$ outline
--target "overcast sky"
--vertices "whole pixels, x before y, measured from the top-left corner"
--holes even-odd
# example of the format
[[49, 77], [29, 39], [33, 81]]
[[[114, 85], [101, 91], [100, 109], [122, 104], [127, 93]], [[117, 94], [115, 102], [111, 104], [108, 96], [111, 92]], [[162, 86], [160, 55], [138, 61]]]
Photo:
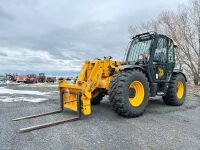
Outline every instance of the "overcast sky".
[[81, 0], [77, 1], [73, 0], [0, 0], [0, 73], [16, 71], [54, 71], [75, 70], [79, 70], [83, 60], [95, 58], [103, 58], [103, 56], [112, 56], [118, 60], [122, 60], [130, 36], [128, 30], [131, 25], [136, 25], [155, 17], [161, 12], [165, 10], [176, 10], [179, 4], [186, 3], [188, 0], [105, 0]]

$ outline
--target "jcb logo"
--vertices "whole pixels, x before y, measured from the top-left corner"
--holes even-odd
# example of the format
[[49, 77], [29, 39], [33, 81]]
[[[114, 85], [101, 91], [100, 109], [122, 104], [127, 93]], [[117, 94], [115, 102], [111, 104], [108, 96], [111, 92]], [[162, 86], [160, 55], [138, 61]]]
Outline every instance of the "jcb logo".
[[164, 75], [164, 69], [162, 68], [158, 68], [158, 73], [159, 77], [165, 76]]

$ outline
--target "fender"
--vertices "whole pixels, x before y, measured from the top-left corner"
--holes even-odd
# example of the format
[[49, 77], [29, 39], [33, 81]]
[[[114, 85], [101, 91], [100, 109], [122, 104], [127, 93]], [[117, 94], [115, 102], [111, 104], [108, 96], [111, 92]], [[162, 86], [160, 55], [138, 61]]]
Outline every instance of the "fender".
[[120, 66], [119, 70], [123, 71], [123, 70], [136, 69], [140, 69], [145, 72], [144, 68], [138, 65], [124, 65]]
[[146, 77], [147, 77], [149, 82], [152, 82], [153, 80], [151, 76], [149, 76], [149, 72], [147, 70], [146, 71], [144, 67], [137, 65], [124, 65], [120, 66], [119, 70], [122, 71], [130, 70], [134, 69], [138, 69], [141, 70], [145, 75], [146, 73]]
[[184, 76], [186, 83], [187, 81], [187, 79], [185, 75], [182, 71], [182, 69], [174, 69], [172, 74], [179, 74], [183, 75], [183, 78]]

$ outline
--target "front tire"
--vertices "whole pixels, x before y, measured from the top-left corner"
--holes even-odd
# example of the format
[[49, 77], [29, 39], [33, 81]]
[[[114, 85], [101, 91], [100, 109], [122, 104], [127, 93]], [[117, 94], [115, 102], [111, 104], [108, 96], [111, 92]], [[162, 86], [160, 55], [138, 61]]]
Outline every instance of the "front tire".
[[180, 106], [185, 102], [186, 92], [186, 81], [183, 75], [179, 74], [173, 74], [169, 83], [169, 86], [167, 91], [166, 96], [163, 97], [164, 103], [168, 105], [176, 106]]
[[110, 84], [109, 93], [109, 98], [112, 106], [115, 111], [120, 115], [127, 117], [136, 117], [142, 115], [148, 103], [149, 99], [149, 83], [147, 78], [143, 72], [139, 70], [129, 70], [125, 72], [120, 72], [114, 76], [114, 77]]

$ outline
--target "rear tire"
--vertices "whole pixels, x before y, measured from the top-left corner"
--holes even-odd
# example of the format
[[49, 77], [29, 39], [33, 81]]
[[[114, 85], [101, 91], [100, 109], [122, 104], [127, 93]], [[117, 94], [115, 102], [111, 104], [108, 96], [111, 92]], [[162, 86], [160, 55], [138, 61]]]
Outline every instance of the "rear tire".
[[[113, 76], [113, 79], [110, 84], [109, 91], [109, 99], [114, 110], [120, 115], [127, 117], [136, 117], [142, 115], [148, 103], [149, 99], [149, 83], [147, 78], [143, 72], [139, 70], [129, 70], [125, 72], [120, 72], [117, 74]], [[135, 90], [134, 95], [130, 96], [130, 91], [134, 88], [130, 86], [134, 83], [136, 86]], [[136, 90], [140, 89], [140, 91]], [[140, 95], [136, 94], [140, 93]], [[139, 102], [135, 102], [138, 101], [139, 99]]]
[[[179, 74], [173, 74], [170, 80], [168, 89], [166, 95], [167, 96], [163, 96], [164, 103], [168, 105], [176, 106], [180, 106], [184, 103], [186, 95], [186, 81], [183, 75]], [[182, 90], [183, 87], [183, 92]], [[179, 91], [180, 90], [182, 91]]]

